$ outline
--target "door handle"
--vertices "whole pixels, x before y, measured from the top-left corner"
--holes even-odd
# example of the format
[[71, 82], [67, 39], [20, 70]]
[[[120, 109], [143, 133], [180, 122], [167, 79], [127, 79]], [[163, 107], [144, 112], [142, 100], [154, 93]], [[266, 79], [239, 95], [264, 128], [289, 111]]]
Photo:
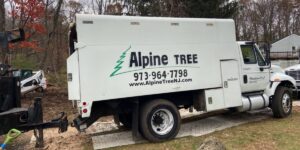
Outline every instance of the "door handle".
[[260, 67], [260, 69], [259, 67], [260, 71], [264, 71], [264, 68]]
[[248, 83], [247, 75], [244, 75], [243, 78], [245, 84]]
[[224, 88], [228, 88], [228, 81], [224, 81]]

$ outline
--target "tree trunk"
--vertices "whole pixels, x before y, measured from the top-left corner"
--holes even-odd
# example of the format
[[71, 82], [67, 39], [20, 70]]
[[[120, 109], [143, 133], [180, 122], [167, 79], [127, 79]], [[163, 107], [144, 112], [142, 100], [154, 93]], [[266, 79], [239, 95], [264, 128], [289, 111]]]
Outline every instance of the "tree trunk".
[[[49, 61], [50, 65], [52, 68], [54, 72], [54, 74], [56, 78], [56, 80], [58, 79], [57, 68], [55, 66], [54, 47], [55, 49], [54, 42], [55, 38], [57, 29], [56, 30], [58, 23], [59, 15], [63, 1], [64, 0], [59, 0], [57, 4], [57, 7], [54, 13], [53, 20], [53, 27], [51, 31], [48, 36], [46, 45], [47, 47], [47, 48], [44, 54], [42, 61], [43, 62], [40, 67], [43, 68], [45, 68], [46, 62], [49, 62], [46, 60], [50, 59]], [[49, 58], [49, 54], [51, 55]], [[47, 52], [50, 51], [50, 53]]]
[[[0, 0], [0, 32], [4, 32], [5, 30], [5, 11], [4, 0]], [[0, 62], [5, 63], [5, 59], [6, 51], [8, 49], [1, 47], [3, 46], [0, 46], [1, 58]]]
[[0, 3], [0, 32], [3, 32], [5, 29], [5, 13], [4, 0], [1, 0]]

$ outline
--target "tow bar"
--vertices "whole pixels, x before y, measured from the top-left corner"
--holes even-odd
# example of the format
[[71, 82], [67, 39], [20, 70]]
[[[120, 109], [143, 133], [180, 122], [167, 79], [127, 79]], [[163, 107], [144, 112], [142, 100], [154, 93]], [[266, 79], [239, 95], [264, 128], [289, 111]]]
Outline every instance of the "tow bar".
[[4, 112], [5, 113], [0, 113], [0, 133], [4, 133], [8, 132], [8, 126], [10, 129], [13, 128], [17, 129], [23, 132], [24, 132], [32, 130], [34, 131], [34, 135], [36, 138], [36, 143], [35, 147], [40, 148], [44, 146], [43, 131], [43, 129], [50, 128], [58, 128], [58, 133], [66, 132], [68, 128], [68, 124], [67, 115], [63, 112], [60, 113], [58, 118], [52, 119], [51, 121], [47, 122], [43, 122], [43, 114], [41, 98], [37, 97], [39, 98], [35, 98], [33, 107], [27, 108], [29, 109], [19, 108], [15, 108], [10, 111]]

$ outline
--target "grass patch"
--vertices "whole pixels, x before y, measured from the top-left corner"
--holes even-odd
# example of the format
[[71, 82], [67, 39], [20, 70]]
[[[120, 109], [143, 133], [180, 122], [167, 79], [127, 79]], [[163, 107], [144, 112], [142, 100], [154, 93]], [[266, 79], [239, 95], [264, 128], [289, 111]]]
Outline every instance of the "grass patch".
[[168, 149], [169, 150], [196, 149], [200, 146], [204, 139], [210, 136], [214, 136], [222, 141], [227, 149], [232, 150], [237, 150], [241, 149], [250, 150], [262, 149], [267, 150], [295, 150], [299, 149], [300, 145], [299, 138], [300, 140], [300, 107], [294, 107], [293, 114], [286, 118], [282, 119], [278, 119], [272, 118], [265, 120], [257, 122], [250, 123], [215, 132], [214, 133], [199, 137], [187, 137], [176, 139], [169, 141], [161, 143], [147, 143], [111, 148], [113, 150], [141, 150], [139, 149], [148, 150], [164, 150]]
[[61, 69], [61, 70], [57, 72], [57, 77], [53, 72], [51, 73], [46, 73], [46, 76], [47, 80], [50, 84], [55, 86], [58, 87], [65, 89], [67, 88], [67, 73], [66, 69]]
[[12, 60], [11, 65], [12, 63], [13, 68], [22, 69], [29, 69], [36, 70], [38, 68], [38, 64], [34, 59], [30, 58], [30, 59], [27, 57], [23, 55], [19, 55], [15, 56]]

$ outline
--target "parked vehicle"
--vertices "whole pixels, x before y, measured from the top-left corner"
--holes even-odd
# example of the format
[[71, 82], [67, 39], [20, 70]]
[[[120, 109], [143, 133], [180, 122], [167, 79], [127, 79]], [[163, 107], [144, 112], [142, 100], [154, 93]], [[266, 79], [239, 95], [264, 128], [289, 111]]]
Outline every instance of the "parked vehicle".
[[281, 72], [270, 71], [269, 57], [264, 58], [255, 43], [246, 41], [236, 42], [235, 28], [233, 19], [207, 19], [173, 18], [141, 17], [118, 16], [76, 15], [76, 26], [71, 27], [70, 40], [70, 47], [72, 54], [67, 60], [68, 88], [69, 99], [76, 101], [80, 116], [74, 119], [74, 126], [80, 131], [87, 128], [100, 117], [114, 114], [116, 122], [120, 121], [124, 126], [132, 127], [134, 136], [139, 130], [145, 138], [151, 141], [156, 142], [167, 140], [176, 136], [180, 128], [181, 120], [178, 109], [193, 107], [198, 111], [210, 112], [223, 109], [234, 109], [241, 112], [271, 107], [275, 118], [287, 117], [292, 112], [292, 91], [297, 89], [295, 80]]
[[35, 71], [34, 71], [27, 69], [21, 69], [13, 71], [13, 76], [16, 77], [20, 77], [21, 83], [21, 94], [26, 94], [26, 93], [34, 91], [43, 92], [46, 90], [47, 86], [47, 81], [44, 74], [43, 70]]
[[296, 83], [298, 95], [299, 97], [300, 87], [300, 64], [295, 64], [297, 65], [294, 65], [284, 69], [285, 73], [290, 76], [294, 78], [296, 81]]
[[276, 72], [285, 74], [284, 68], [283, 70], [279, 65], [273, 65], [272, 63], [270, 72], [272, 73], [276, 73]]

